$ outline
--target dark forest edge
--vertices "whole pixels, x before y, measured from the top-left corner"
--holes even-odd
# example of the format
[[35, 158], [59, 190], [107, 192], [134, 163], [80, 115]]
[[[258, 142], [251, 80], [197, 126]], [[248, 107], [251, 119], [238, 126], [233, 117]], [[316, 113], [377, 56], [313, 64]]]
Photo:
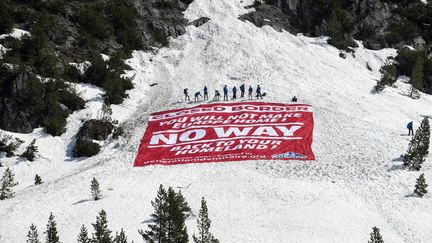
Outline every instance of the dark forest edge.
[[[13, 132], [29, 133], [38, 127], [44, 127], [47, 133], [57, 137], [65, 132], [66, 119], [72, 112], [85, 108], [85, 102], [77, 93], [73, 83], [89, 83], [102, 88], [105, 92], [103, 97], [105, 105], [120, 104], [127, 96], [127, 90], [134, 88], [131, 80], [123, 77], [124, 71], [130, 69], [123, 61], [130, 57], [133, 50], [147, 50], [168, 45], [168, 37], [184, 34], [187, 22], [182, 13], [193, 0], [140, 1], [128, 0], [117, 1], [111, 0], [85, 1], [43, 0], [30, 0], [12, 1], [0, 1], [0, 34], [6, 34], [17, 28], [27, 30], [30, 34], [17, 39], [9, 37], [0, 40], [0, 44], [7, 49], [0, 57], [0, 129]], [[72, 63], [82, 63], [89, 60], [91, 64], [82, 74]], [[142, 9], [158, 9], [159, 16], [153, 16]], [[110, 56], [110, 60], [103, 60], [101, 53]]]

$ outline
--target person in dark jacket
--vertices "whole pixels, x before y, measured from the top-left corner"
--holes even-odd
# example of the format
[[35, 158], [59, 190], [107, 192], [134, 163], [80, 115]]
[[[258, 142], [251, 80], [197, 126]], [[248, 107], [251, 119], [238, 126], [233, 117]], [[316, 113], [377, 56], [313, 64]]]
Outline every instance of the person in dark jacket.
[[221, 96], [219, 91], [217, 90], [215, 90], [215, 95], [213, 100], [219, 101]]
[[208, 89], [206, 85], [204, 88], [204, 100], [208, 100]]
[[233, 100], [237, 98], [237, 89], [234, 85], [232, 92], [233, 90], [233, 97], [232, 98]]
[[298, 97], [294, 96], [291, 101], [293, 102], [297, 102], [297, 98]]
[[263, 97], [261, 91], [261, 87], [258, 85], [256, 89], [256, 95], [257, 99], [263, 99]]
[[223, 89], [224, 97], [224, 101], [227, 100], [228, 100], [228, 88], [226, 84]]
[[409, 132], [408, 136], [409, 135], [414, 135], [413, 128], [413, 122], [411, 121], [407, 124], [407, 128]]
[[241, 91], [240, 96], [240, 98], [243, 99], [245, 94], [245, 86], [243, 83], [240, 87], [240, 93]]
[[203, 98], [201, 97], [203, 97], [200, 92], [196, 92], [194, 96], [195, 98], [195, 102], [198, 102], [199, 101], [199, 97]]
[[249, 86], [248, 92], [248, 96], [249, 100], [252, 100], [253, 98], [253, 90], [252, 86]]
[[188, 94], [188, 89], [186, 89], [188, 88], [184, 89], [185, 101], [190, 101], [190, 98]]

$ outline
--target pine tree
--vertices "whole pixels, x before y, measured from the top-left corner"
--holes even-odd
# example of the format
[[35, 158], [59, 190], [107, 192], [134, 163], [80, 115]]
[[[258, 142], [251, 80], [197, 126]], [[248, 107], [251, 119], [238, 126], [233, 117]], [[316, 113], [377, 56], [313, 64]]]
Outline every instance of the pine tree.
[[102, 209], [99, 213], [99, 216], [97, 216], [95, 224], [92, 224], [94, 229], [94, 231], [92, 239], [92, 243], [110, 243], [112, 242], [111, 231], [108, 227], [108, 224], [106, 212]]
[[188, 242], [188, 238], [187, 229], [185, 223], [186, 218], [189, 217], [191, 210], [180, 191], [176, 192], [170, 187], [166, 191], [161, 184], [160, 186], [157, 195], [154, 201], [151, 202], [155, 210], [151, 215], [153, 223], [148, 225], [150, 229], [146, 231], [140, 230], [139, 232], [147, 242], [177, 242], [179, 243]]
[[100, 199], [101, 199], [102, 196], [101, 193], [98, 180], [95, 178], [93, 178], [91, 182], [91, 189], [92, 199], [96, 201]]
[[167, 238], [169, 242], [188, 243], [188, 237], [187, 228], [185, 222], [187, 215], [190, 211], [190, 209], [185, 201], [184, 197], [182, 196], [181, 192], [176, 193], [171, 187], [169, 187], [167, 193], [168, 214], [167, 223]]
[[127, 238], [123, 229], [123, 227], [120, 232], [121, 233], [117, 233], [116, 231], [116, 235], [113, 242], [116, 243], [127, 243]]
[[36, 226], [33, 224], [31, 224], [30, 229], [28, 233], [26, 242], [29, 243], [41, 243], [39, 239], [39, 237]]
[[20, 156], [23, 157], [30, 161], [34, 161], [34, 160], [36, 156], [35, 154], [38, 152], [38, 148], [35, 144], [36, 140], [34, 138], [33, 140], [29, 145], [26, 150], [26, 151]]
[[403, 157], [404, 165], [408, 168], [414, 170], [420, 170], [422, 165], [424, 162], [428, 154], [430, 135], [430, 130], [429, 121], [427, 117], [423, 119], [423, 120], [419, 128], [416, 132], [409, 145], [409, 148], [407, 152]]
[[166, 241], [166, 235], [167, 201], [166, 203], [167, 192], [161, 184], [156, 197], [151, 203], [155, 211], [150, 215], [152, 219], [153, 223], [148, 225], [149, 229], [144, 232], [143, 230], [139, 230], [139, 232], [142, 236], [145, 241], [151, 243], [156, 242], [160, 243]]
[[19, 184], [14, 181], [14, 173], [8, 168], [7, 167], [0, 181], [0, 200], [2, 200], [9, 199], [14, 197], [14, 192], [12, 191], [12, 187], [17, 186], [15, 185]]
[[392, 85], [396, 82], [397, 78], [397, 73], [396, 66], [387, 60], [385, 64], [381, 67], [380, 71], [381, 75], [382, 75], [380, 80], [378, 81], [376, 87], [375, 85], [374, 89], [377, 93], [381, 92], [386, 88], [384, 87]]
[[47, 225], [47, 229], [45, 233], [46, 235], [46, 243], [58, 243], [60, 242], [56, 225], [55, 218], [51, 212], [50, 214]]
[[198, 232], [199, 230], [198, 236], [193, 235], [193, 239], [195, 243], [217, 243], [220, 242], [216, 239], [214, 237], [211, 233], [210, 230], [211, 225], [211, 221], [208, 217], [208, 211], [207, 204], [204, 198], [204, 196], [201, 201], [201, 209], [200, 209], [197, 221]]
[[411, 77], [411, 83], [410, 96], [413, 98], [418, 98], [419, 94], [418, 90], [420, 90], [423, 88], [424, 76], [423, 70], [424, 66], [424, 59], [422, 55], [419, 55], [417, 58], [412, 71]]
[[43, 183], [41, 177], [37, 174], [36, 173], [35, 180], [35, 185], [39, 185]]
[[80, 232], [78, 236], [77, 242], [80, 243], [91, 243], [91, 241], [88, 235], [88, 231], [86, 227], [84, 226], [86, 225], [82, 225], [81, 230], [80, 228]]
[[380, 233], [380, 232], [379, 228], [375, 227], [372, 227], [373, 231], [370, 235], [370, 241], [369, 239], [368, 243], [384, 243], [384, 242]]
[[423, 197], [428, 191], [427, 190], [428, 184], [427, 186], [425, 178], [424, 173], [419, 176], [419, 177], [416, 181], [416, 183], [414, 193], [418, 195], [419, 197]]

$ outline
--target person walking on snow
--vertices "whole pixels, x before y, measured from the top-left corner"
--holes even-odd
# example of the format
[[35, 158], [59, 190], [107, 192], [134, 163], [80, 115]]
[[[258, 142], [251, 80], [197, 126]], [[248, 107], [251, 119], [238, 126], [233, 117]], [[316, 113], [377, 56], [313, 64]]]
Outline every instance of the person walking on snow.
[[297, 98], [298, 97], [294, 96], [291, 101], [293, 102], [297, 102]]
[[237, 92], [237, 89], [234, 85], [232, 92], [233, 90], [233, 97], [232, 98], [233, 100], [237, 98], [237, 94], [236, 96]]
[[407, 124], [407, 128], [409, 132], [408, 137], [410, 135], [414, 135], [413, 128], [413, 122], [411, 121]]
[[249, 100], [252, 100], [253, 98], [252, 93], [253, 95], [253, 90], [252, 86], [249, 86], [248, 92], [248, 96]]
[[256, 91], [256, 95], [257, 99], [263, 99], [261, 91], [261, 88], [258, 84]]
[[188, 94], [188, 89], [186, 89], [188, 88], [184, 89], [185, 101], [190, 101], [190, 98]]
[[195, 96], [195, 102], [198, 102], [199, 101], [199, 97], [203, 97], [200, 92], [196, 92], [194, 96]]
[[208, 100], [208, 89], [206, 85], [204, 88], [204, 100]]
[[215, 90], [215, 95], [213, 100], [219, 101], [221, 96], [219, 91], [217, 90]]
[[224, 101], [227, 100], [228, 100], [228, 89], [226, 84], [223, 89], [224, 97]]
[[244, 98], [245, 90], [245, 86], [243, 83], [240, 87], [240, 92], [241, 92], [240, 96], [242, 97], [240, 97], [241, 99]]

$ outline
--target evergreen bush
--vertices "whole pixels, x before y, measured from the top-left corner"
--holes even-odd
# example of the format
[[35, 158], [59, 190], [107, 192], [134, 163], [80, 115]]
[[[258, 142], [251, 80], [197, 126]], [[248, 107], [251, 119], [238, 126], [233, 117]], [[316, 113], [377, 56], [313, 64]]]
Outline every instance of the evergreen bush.
[[78, 139], [80, 140], [77, 140], [73, 150], [73, 156], [76, 157], [90, 157], [96, 155], [100, 152], [100, 145], [88, 140], [82, 139]]
[[428, 192], [427, 189], [428, 185], [426, 183], [425, 177], [423, 172], [416, 181], [416, 183], [414, 193], [420, 197], [422, 197]]
[[91, 182], [91, 193], [92, 199], [96, 201], [102, 198], [101, 192], [100, 189], [98, 180], [95, 178], [93, 178]]
[[407, 153], [403, 156], [404, 166], [412, 170], [420, 170], [428, 154], [429, 145], [430, 141], [430, 130], [429, 121], [427, 117], [425, 117], [422, 122], [419, 128], [416, 132], [409, 145]]
[[0, 180], [0, 200], [2, 200], [9, 199], [14, 197], [14, 193], [12, 189], [12, 187], [16, 186], [18, 184], [14, 179], [14, 173], [8, 168], [7, 167], [1, 179]]
[[33, 224], [31, 224], [30, 229], [27, 235], [27, 238], [26, 243], [41, 243], [41, 241], [39, 239], [39, 234], [38, 234], [36, 226]]
[[43, 183], [41, 178], [37, 173], [35, 176], [35, 185], [39, 185]]
[[381, 236], [379, 228], [375, 227], [371, 228], [373, 229], [372, 233], [370, 235], [370, 241], [369, 239], [368, 243], [384, 243], [382, 236]]
[[108, 225], [107, 215], [105, 211], [101, 210], [96, 218], [96, 222], [93, 224], [94, 232], [92, 238], [92, 243], [111, 243], [112, 241], [111, 230], [109, 230]]
[[37, 151], [38, 153], [38, 147], [35, 145], [36, 141], [34, 138], [33, 140], [29, 145], [26, 150], [26, 151], [20, 156], [25, 158], [29, 161], [34, 161], [34, 160], [36, 156]]
[[60, 239], [59, 238], [56, 224], [54, 215], [51, 212], [48, 220], [47, 227], [47, 228], [45, 232], [46, 236], [46, 243], [60, 243]]

